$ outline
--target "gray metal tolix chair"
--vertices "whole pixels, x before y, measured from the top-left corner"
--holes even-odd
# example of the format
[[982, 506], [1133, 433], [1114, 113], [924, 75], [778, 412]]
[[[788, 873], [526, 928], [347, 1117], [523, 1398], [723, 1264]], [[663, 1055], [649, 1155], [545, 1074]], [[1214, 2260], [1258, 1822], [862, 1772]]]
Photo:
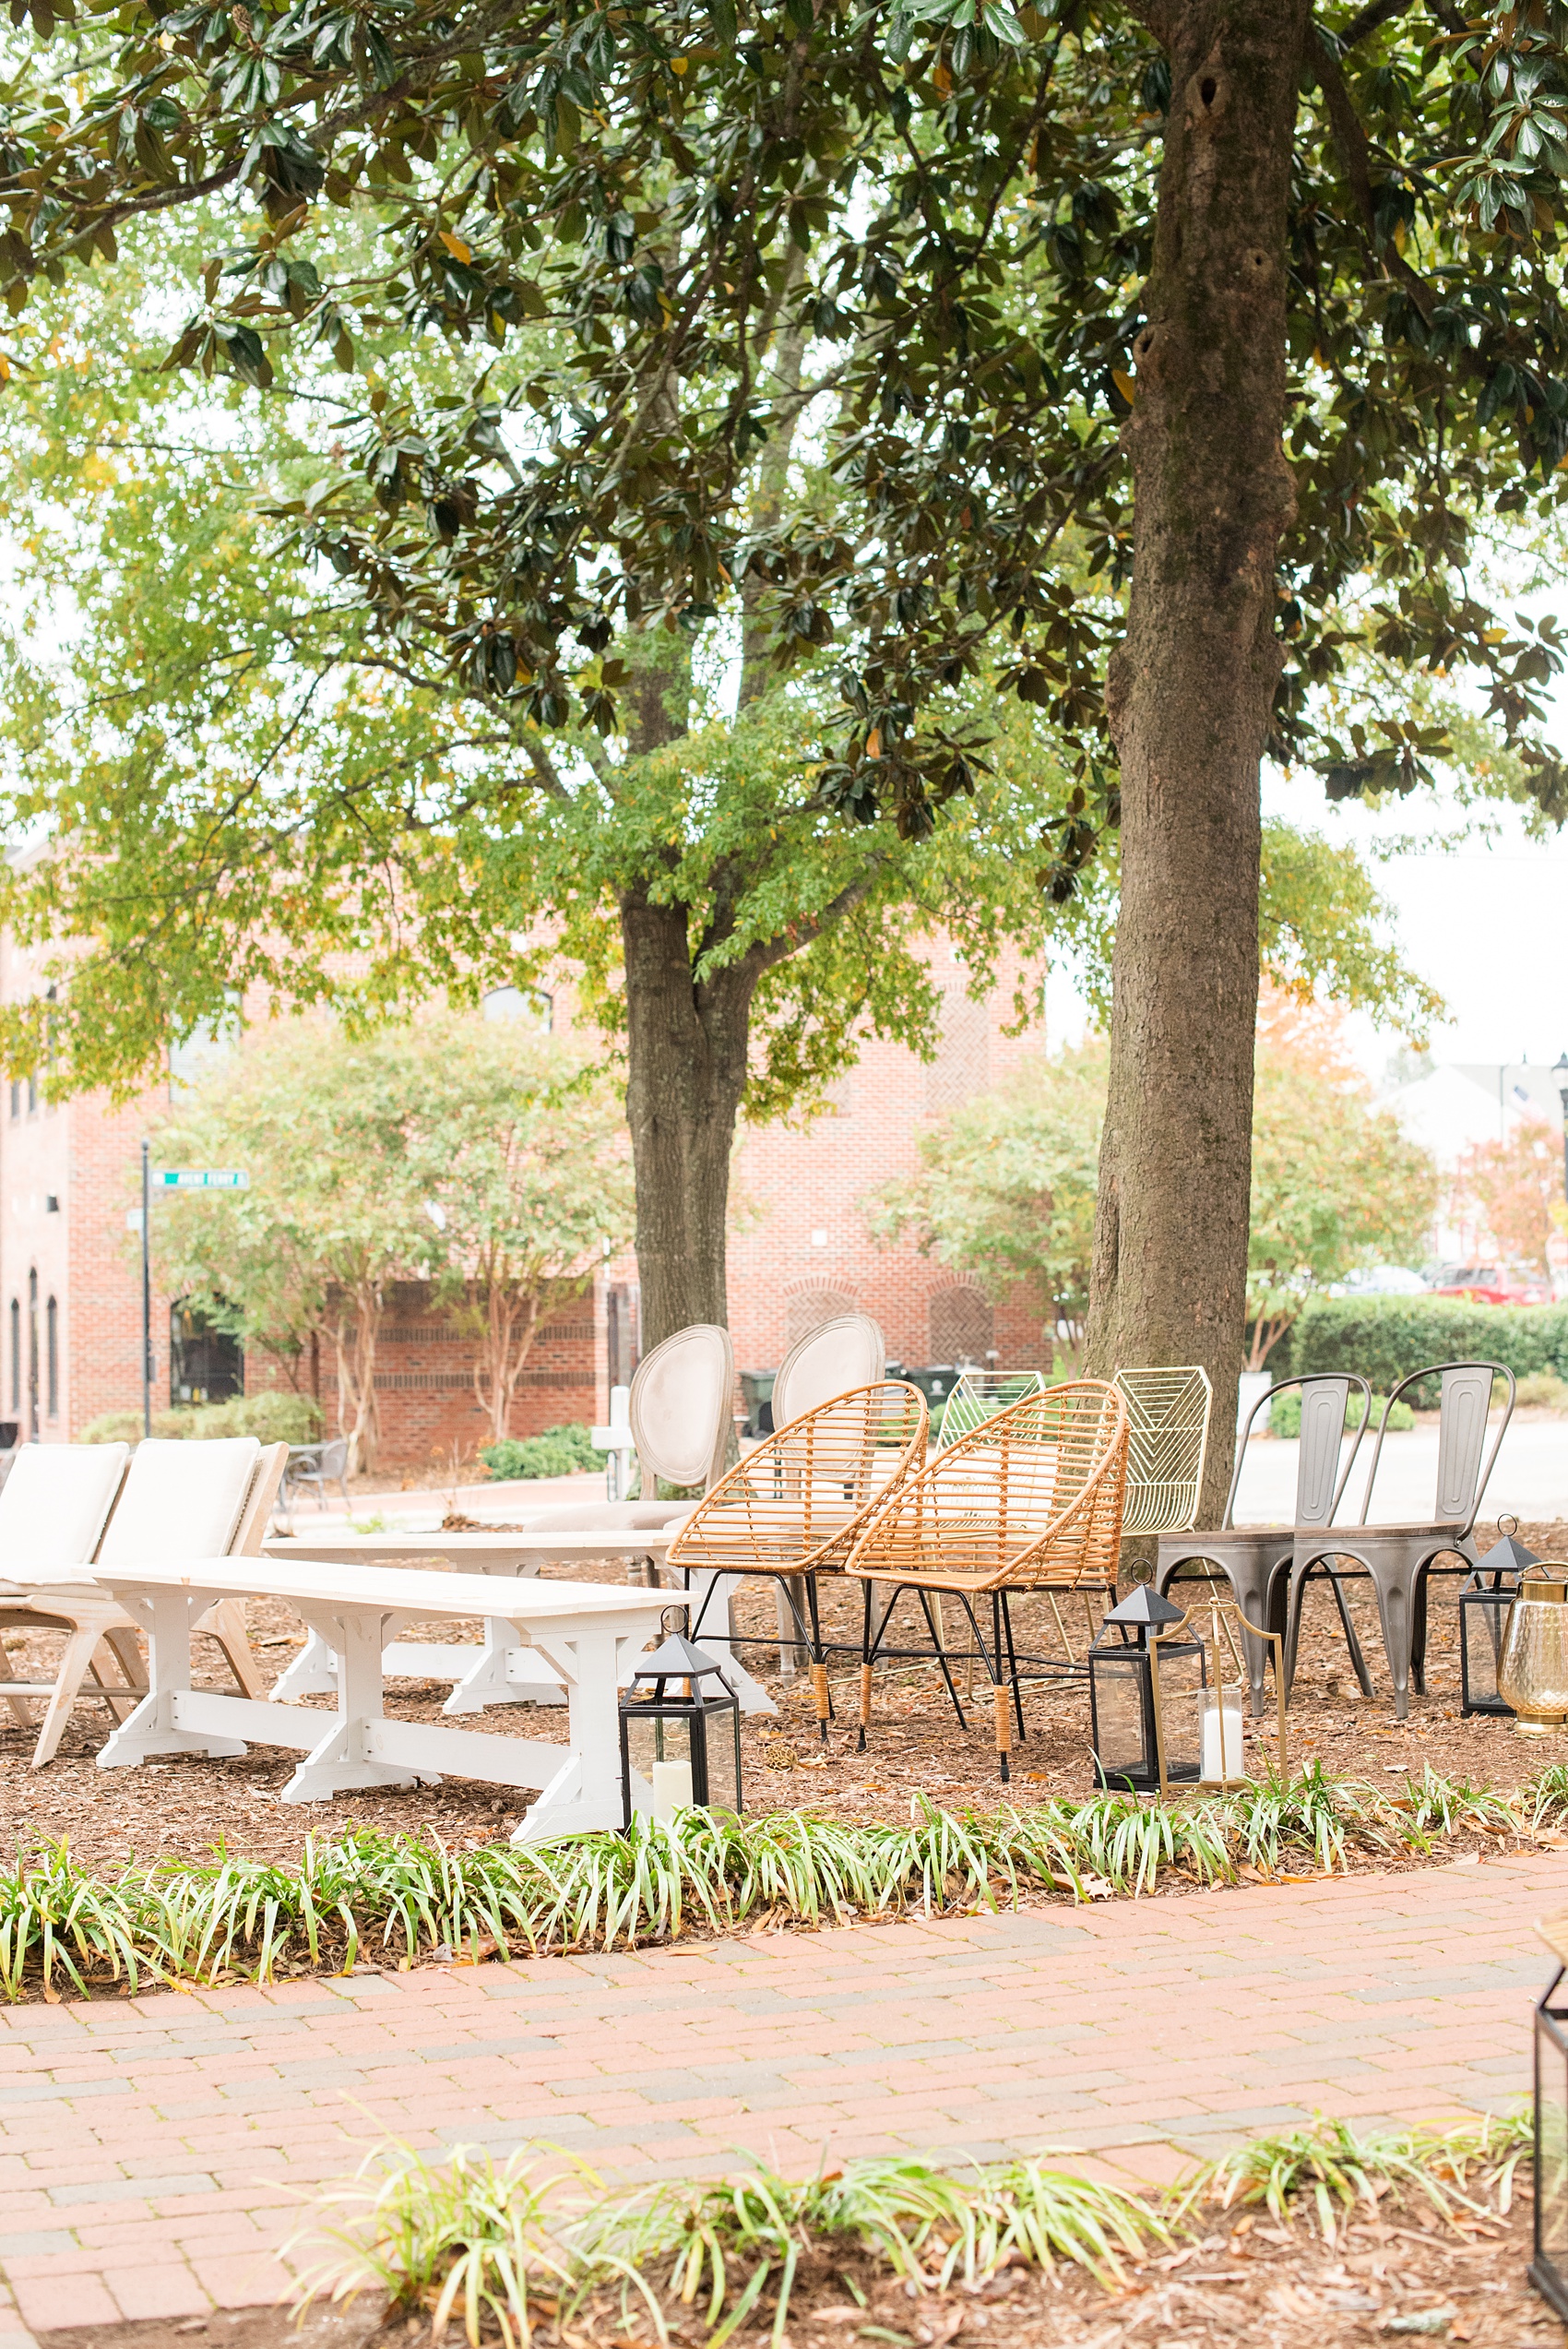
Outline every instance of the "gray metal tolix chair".
[[[1175, 1580], [1213, 1580], [1216, 1568], [1228, 1582], [1245, 1619], [1262, 1628], [1272, 1628], [1269, 1610], [1283, 1601], [1282, 1579], [1293, 1566], [1303, 1532], [1311, 1542], [1335, 1521], [1365, 1429], [1372, 1399], [1368, 1381], [1352, 1375], [1309, 1375], [1285, 1380], [1258, 1400], [1247, 1417], [1237, 1449], [1235, 1468], [1220, 1529], [1168, 1533], [1159, 1538], [1154, 1587], [1164, 1596]], [[1236, 1527], [1233, 1515], [1253, 1425], [1276, 1396], [1295, 1387], [1301, 1391], [1301, 1426], [1294, 1518], [1288, 1525]], [[1262, 1713], [1267, 1650], [1263, 1639], [1242, 1632], [1253, 1714]], [[1340, 1462], [1351, 1389], [1362, 1396], [1362, 1415], [1348, 1457]], [[1337, 1585], [1336, 1593], [1353, 1655], [1359, 1655]]]
[[[1504, 1366], [1485, 1361], [1430, 1365], [1412, 1373], [1393, 1389], [1382, 1415], [1357, 1526], [1295, 1544], [1285, 1607], [1285, 1666], [1288, 1689], [1293, 1678], [1306, 1582], [1316, 1571], [1329, 1574], [1363, 1693], [1372, 1693], [1339, 1587], [1346, 1579], [1371, 1579], [1376, 1595], [1384, 1651], [1394, 1689], [1396, 1719], [1408, 1716], [1409, 1682], [1424, 1694], [1427, 1584], [1431, 1571], [1465, 1572], [1479, 1562], [1472, 1530], [1515, 1406], [1515, 1375]], [[1425, 1522], [1370, 1526], [1368, 1521], [1391, 1413], [1409, 1390], [1434, 1377], [1442, 1381], [1434, 1510]], [[1494, 1379], [1507, 1381], [1507, 1401], [1497, 1434], [1481, 1464]], [[1434, 1563], [1446, 1553], [1463, 1563], [1443, 1570]]]

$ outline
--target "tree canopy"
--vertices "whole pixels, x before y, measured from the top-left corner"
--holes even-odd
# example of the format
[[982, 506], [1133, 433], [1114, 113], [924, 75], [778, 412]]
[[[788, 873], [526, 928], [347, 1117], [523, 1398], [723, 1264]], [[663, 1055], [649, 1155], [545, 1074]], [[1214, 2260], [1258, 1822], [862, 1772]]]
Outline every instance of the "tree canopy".
[[162, 1149], [244, 1168], [250, 1186], [234, 1192], [177, 1194], [161, 1202], [152, 1234], [160, 1281], [208, 1318], [279, 1361], [296, 1386], [313, 1332], [327, 1335], [336, 1373], [339, 1419], [355, 1469], [374, 1468], [378, 1437], [375, 1378], [380, 1334], [395, 1281], [427, 1282], [434, 1305], [455, 1306], [475, 1341], [475, 1397], [489, 1416], [493, 1439], [504, 1437], [518, 1380], [539, 1322], [588, 1283], [606, 1252], [619, 1253], [630, 1233], [630, 1174], [615, 1105], [577, 1056], [543, 1035], [518, 1035], [513, 1023], [439, 1015], [355, 1042], [321, 1019], [259, 1032], [172, 1108], [158, 1137]]
[[[54, 6], [27, 0], [31, 30], [0, 100], [0, 280], [14, 314], [143, 223], [180, 221], [194, 291], [171, 358], [289, 399], [328, 423], [271, 502], [326, 578], [336, 654], [441, 718], [432, 742], [344, 769], [303, 816], [279, 754], [209, 801], [163, 792], [151, 758], [108, 886], [33, 867], [34, 906], [78, 890], [114, 938], [97, 1001], [85, 966], [65, 1019], [135, 1045], [226, 985], [270, 916], [308, 938], [376, 929], [388, 985], [466, 961], [471, 921], [540, 871], [594, 975], [612, 967], [602, 889], [619, 927], [649, 1330], [723, 1308], [722, 1185], [758, 1005], [811, 1072], [917, 972], [896, 959], [909, 900], [962, 924], [973, 893], [942, 861], [996, 848], [1050, 909], [1079, 896], [1120, 826], [1122, 891], [1093, 1345], [1108, 1359], [1202, 1358], [1228, 1377], [1242, 1330], [1262, 753], [1318, 774], [1333, 795], [1412, 790], [1451, 741], [1442, 718], [1401, 710], [1396, 689], [1336, 710], [1337, 682], [1419, 671], [1469, 679], [1537, 803], [1560, 817], [1568, 796], [1541, 721], [1560, 637], [1487, 588], [1491, 518], [1556, 513], [1568, 447], [1568, 354], [1557, 268], [1568, 131], [1567, 13], [1557, 0], [1479, 8], [1287, 0], [565, 0], [548, 10], [469, 0]], [[992, 762], [995, 696], [1039, 714], [1063, 787], [1034, 802]], [[1016, 899], [988, 884], [975, 921], [1025, 924]], [[1202, 1169], [1185, 1204], [1160, 1179], [1170, 1151]]]

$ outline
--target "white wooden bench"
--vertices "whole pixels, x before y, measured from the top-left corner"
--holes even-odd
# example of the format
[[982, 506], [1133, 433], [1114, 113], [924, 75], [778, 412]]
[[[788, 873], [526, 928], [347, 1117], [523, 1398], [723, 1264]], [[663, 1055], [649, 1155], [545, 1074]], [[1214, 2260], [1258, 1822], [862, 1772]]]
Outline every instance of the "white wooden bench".
[[[304, 1756], [280, 1799], [310, 1803], [367, 1786], [437, 1783], [443, 1774], [541, 1791], [511, 1840], [515, 1842], [623, 1824], [617, 1703], [637, 1656], [659, 1633], [669, 1593], [519, 1579], [499, 1591], [493, 1578], [400, 1569], [302, 1557], [227, 1559], [101, 1569], [94, 1577], [146, 1631], [148, 1643], [148, 1693], [99, 1752], [99, 1767], [114, 1768], [172, 1753], [242, 1754], [249, 1742], [298, 1748]], [[542, 1656], [567, 1692], [568, 1736], [565, 1745], [387, 1718], [383, 1710], [384, 1651], [408, 1619], [471, 1617], [497, 1605], [506, 1654]], [[282, 1701], [256, 1701], [190, 1687], [192, 1623], [215, 1600], [234, 1596], [269, 1596], [285, 1601], [336, 1656], [337, 1713]], [[46, 1569], [27, 1578], [39, 1583], [69, 1578], [69, 1569]]]
[[[310, 1532], [310, 1557], [339, 1563], [401, 1565], [440, 1556], [466, 1574], [533, 1578], [546, 1566], [608, 1559], [644, 1560], [659, 1572], [675, 1529], [540, 1531], [515, 1532]], [[486, 1608], [483, 1644], [398, 1641], [386, 1651], [382, 1666], [386, 1675], [447, 1680], [455, 1685], [443, 1709], [455, 1716], [505, 1703], [563, 1703], [563, 1685], [540, 1657], [519, 1656], [505, 1618]], [[731, 1600], [742, 1579], [698, 1569], [691, 1575], [692, 1620], [705, 1613], [703, 1646], [723, 1667], [746, 1713], [772, 1715], [778, 1711], [772, 1699], [733, 1653], [728, 1633]], [[330, 1647], [315, 1636], [285, 1672], [273, 1694], [290, 1699], [310, 1693], [328, 1693], [337, 1686]], [[301, 1557], [305, 1544], [276, 1537], [264, 1544], [265, 1555], [280, 1563]]]

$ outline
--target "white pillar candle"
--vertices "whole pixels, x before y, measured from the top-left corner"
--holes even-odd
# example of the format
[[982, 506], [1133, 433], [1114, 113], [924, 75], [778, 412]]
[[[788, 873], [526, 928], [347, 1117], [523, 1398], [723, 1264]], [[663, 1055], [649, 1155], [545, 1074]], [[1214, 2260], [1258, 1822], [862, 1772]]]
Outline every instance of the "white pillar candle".
[[666, 1760], [652, 1762], [653, 1817], [659, 1822], [669, 1823], [678, 1809], [693, 1806], [693, 1768], [689, 1760]]
[[1249, 1775], [1244, 1758], [1242, 1709], [1240, 1699], [1210, 1694], [1205, 1697], [1202, 1720], [1201, 1778], [1206, 1783], [1238, 1780]]

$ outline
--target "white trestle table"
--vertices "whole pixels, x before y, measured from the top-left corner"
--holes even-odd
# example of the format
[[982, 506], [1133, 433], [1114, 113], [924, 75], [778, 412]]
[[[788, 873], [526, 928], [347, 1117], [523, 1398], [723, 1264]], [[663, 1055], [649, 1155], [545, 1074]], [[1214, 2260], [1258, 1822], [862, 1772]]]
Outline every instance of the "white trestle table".
[[[673, 1532], [649, 1529], [530, 1532], [525, 1527], [514, 1532], [349, 1532], [318, 1531], [299, 1538], [273, 1537], [263, 1543], [264, 1555], [280, 1564], [304, 1555], [333, 1562], [407, 1567], [422, 1560], [444, 1558], [467, 1576], [536, 1578], [546, 1566], [615, 1559], [646, 1562], [654, 1572], [660, 1571]], [[455, 1684], [443, 1710], [454, 1716], [476, 1712], [496, 1704], [529, 1702], [558, 1705], [564, 1701], [562, 1683], [538, 1653], [519, 1652], [506, 1618], [486, 1606], [483, 1644], [402, 1640], [388, 1648], [382, 1663], [386, 1676], [445, 1680]], [[733, 1653], [730, 1637], [731, 1602], [742, 1578], [696, 1568], [690, 1577], [691, 1620], [706, 1610], [702, 1646], [719, 1662], [746, 1713], [775, 1715], [776, 1703]], [[275, 1693], [286, 1699], [333, 1690], [337, 1684], [329, 1644], [315, 1635], [285, 1672]]]
[[[560, 1833], [620, 1827], [624, 1818], [619, 1751], [618, 1696], [642, 1651], [659, 1637], [669, 1592], [519, 1579], [503, 1592], [481, 1576], [398, 1569], [298, 1556], [283, 1562], [265, 1557], [98, 1568], [92, 1576], [147, 1630], [149, 1691], [101, 1748], [97, 1764], [105, 1770], [174, 1753], [242, 1754], [249, 1742], [299, 1748], [304, 1756], [280, 1797], [291, 1803], [319, 1801], [362, 1787], [438, 1783], [444, 1774], [541, 1791], [510, 1840], [522, 1844]], [[401, 1624], [410, 1619], [474, 1617], [501, 1599], [506, 1653], [544, 1659], [564, 1688], [569, 1734], [564, 1744], [387, 1718], [383, 1710], [384, 1656]], [[336, 1713], [286, 1701], [281, 1680], [267, 1702], [191, 1687], [191, 1628], [213, 1600], [237, 1595], [279, 1598], [295, 1611], [335, 1656]], [[83, 1580], [77, 1569], [11, 1569], [31, 1583]]]

